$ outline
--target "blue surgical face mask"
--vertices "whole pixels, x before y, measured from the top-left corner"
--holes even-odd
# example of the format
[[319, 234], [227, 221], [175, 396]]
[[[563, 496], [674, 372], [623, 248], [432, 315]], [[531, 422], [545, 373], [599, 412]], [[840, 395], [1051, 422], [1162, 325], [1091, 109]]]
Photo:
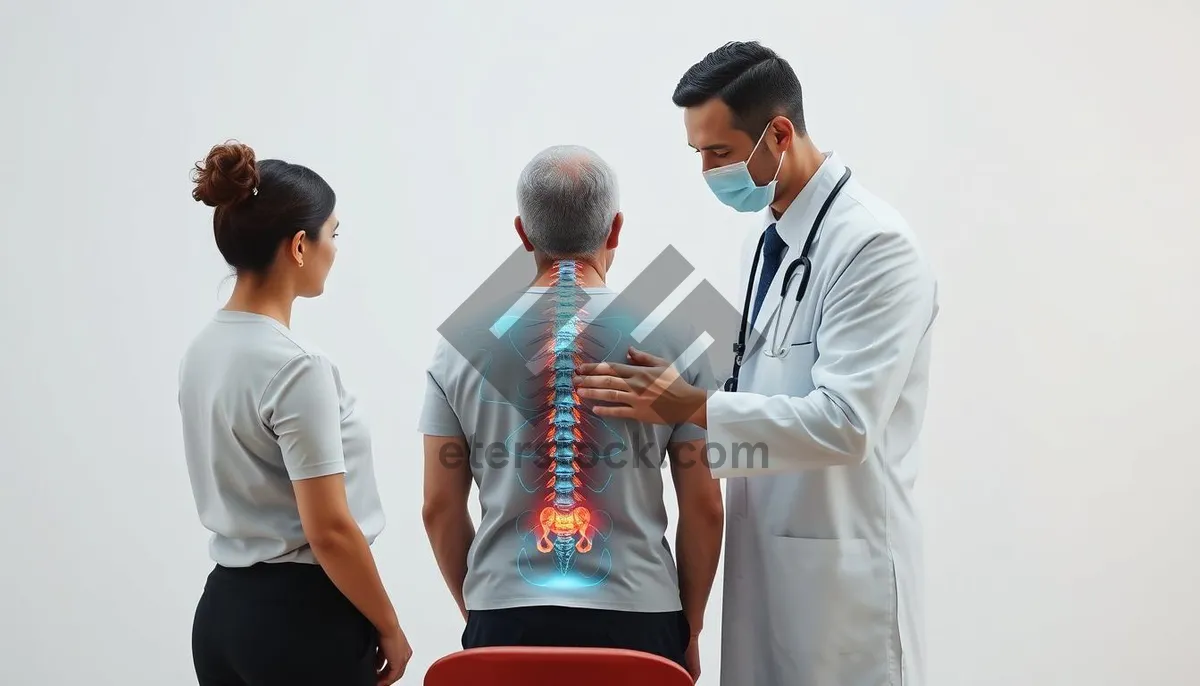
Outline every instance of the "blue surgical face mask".
[[740, 212], [755, 212], [763, 210], [773, 201], [779, 173], [783, 159], [782, 155], [773, 179], [766, 186], [757, 186], [748, 169], [748, 162], [761, 143], [769, 129], [769, 124], [745, 161], [711, 169], [703, 173], [704, 179], [717, 198], [726, 205]]

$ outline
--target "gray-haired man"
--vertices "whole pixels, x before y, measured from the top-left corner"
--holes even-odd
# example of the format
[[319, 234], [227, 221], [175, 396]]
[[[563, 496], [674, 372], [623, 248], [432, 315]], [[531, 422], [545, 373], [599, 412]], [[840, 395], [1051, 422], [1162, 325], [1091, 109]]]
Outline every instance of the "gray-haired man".
[[[577, 146], [557, 146], [541, 152], [526, 166], [519, 179], [516, 231], [533, 260], [529, 280], [510, 292], [490, 292], [463, 306], [475, 312], [466, 322], [445, 327], [427, 375], [427, 389], [419, 429], [425, 436], [424, 520], [435, 557], [466, 622], [463, 648], [504, 645], [607, 647], [640, 650], [671, 659], [699, 676], [697, 641], [720, 553], [723, 523], [722, 495], [703, 458], [705, 432], [691, 424], [656, 426], [633, 421], [599, 419], [573, 389], [574, 365], [623, 356], [648, 310], [643, 303], [630, 303], [604, 285], [622, 226], [616, 179], [608, 165], [591, 151]], [[668, 540], [661, 471], [668, 455], [679, 504], [676, 566]], [[688, 334], [657, 331], [647, 346], [668, 359], [678, 359], [692, 342]], [[471, 483], [478, 485], [482, 519], [477, 533], [466, 509]], [[703, 364], [691, 364], [688, 382], [713, 388], [715, 381]]]

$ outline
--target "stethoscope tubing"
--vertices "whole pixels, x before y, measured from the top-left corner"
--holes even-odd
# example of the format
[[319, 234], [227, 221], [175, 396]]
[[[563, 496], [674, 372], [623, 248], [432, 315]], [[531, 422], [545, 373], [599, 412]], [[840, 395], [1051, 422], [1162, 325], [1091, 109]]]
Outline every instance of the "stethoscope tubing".
[[[806, 292], [811, 270], [809, 254], [813, 242], [832, 204], [852, 174], [848, 166], [839, 180], [826, 199], [814, 220], [799, 256], [790, 263], [785, 273], [781, 289], [781, 300], [772, 316], [780, 311], [786, 296], [790, 281], [796, 269], [802, 265], [804, 269], [801, 282], [797, 290], [792, 316], [793, 321], [801, 301]], [[760, 259], [766, 235], [765, 230], [758, 241], [751, 267], [739, 329], [738, 338], [732, 347], [735, 355], [731, 376], [725, 381], [724, 390], [735, 393], [738, 388], [738, 379], [746, 347], [746, 336], [749, 323], [750, 306]], [[781, 353], [771, 354], [772, 350], [768, 350], [766, 354], [771, 357], [784, 357]], [[790, 321], [784, 338], [789, 334], [792, 322]], [[774, 339], [767, 344], [773, 347]], [[774, 329], [778, 331], [778, 321]]]

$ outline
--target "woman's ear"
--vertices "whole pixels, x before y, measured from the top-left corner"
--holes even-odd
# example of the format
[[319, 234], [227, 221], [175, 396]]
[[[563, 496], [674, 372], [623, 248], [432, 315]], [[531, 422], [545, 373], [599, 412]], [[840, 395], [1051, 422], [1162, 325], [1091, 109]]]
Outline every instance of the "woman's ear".
[[304, 239], [306, 235], [305, 230], [299, 230], [292, 238], [290, 249], [290, 257], [296, 262], [298, 266], [303, 266]]

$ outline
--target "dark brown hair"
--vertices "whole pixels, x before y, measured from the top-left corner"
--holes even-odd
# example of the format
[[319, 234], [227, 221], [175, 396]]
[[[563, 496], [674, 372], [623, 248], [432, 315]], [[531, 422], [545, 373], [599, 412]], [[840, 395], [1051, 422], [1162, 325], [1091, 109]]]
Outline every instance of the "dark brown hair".
[[336, 203], [335, 192], [319, 175], [306, 167], [274, 159], [258, 161], [252, 148], [235, 140], [212, 147], [204, 161], [196, 163], [193, 173], [195, 187], [191, 193], [195, 200], [214, 208], [213, 226], [217, 247], [229, 265], [239, 272], [265, 272], [272, 264], [281, 242], [292, 238], [297, 231], [303, 230], [309, 240], [319, 240], [320, 228], [332, 214]]

